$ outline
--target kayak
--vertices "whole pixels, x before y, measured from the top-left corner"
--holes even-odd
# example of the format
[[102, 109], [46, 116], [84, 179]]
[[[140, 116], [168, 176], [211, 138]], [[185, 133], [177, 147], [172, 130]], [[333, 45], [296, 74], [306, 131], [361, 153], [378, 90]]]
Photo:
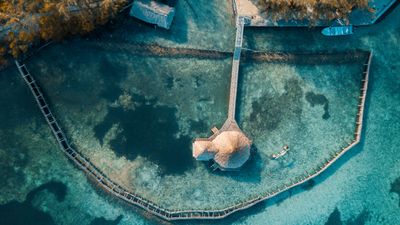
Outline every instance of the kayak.
[[279, 153], [275, 154], [272, 155], [273, 160], [274, 159], [277, 159], [281, 157], [286, 154], [289, 149], [289, 146], [287, 145], [285, 145]]

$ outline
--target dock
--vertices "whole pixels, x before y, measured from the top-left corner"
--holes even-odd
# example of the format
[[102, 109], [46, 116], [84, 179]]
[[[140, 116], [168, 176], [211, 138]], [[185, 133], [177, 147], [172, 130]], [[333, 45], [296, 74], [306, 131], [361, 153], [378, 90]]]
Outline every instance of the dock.
[[240, 59], [243, 41], [244, 19], [243, 17], [238, 17], [236, 24], [236, 32], [235, 45], [232, 63], [231, 79], [230, 86], [229, 102], [228, 115], [228, 119], [235, 120], [236, 101], [239, 71]]

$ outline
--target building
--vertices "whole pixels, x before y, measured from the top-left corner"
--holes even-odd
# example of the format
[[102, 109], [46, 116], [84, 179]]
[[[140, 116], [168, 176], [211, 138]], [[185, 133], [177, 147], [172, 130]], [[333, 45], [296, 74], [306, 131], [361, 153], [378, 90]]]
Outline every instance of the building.
[[252, 144], [251, 140], [246, 137], [244, 133], [240, 130], [235, 121], [234, 121], [226, 126], [225, 124], [221, 130], [216, 130], [214, 134], [209, 138], [200, 138], [196, 139], [193, 143], [193, 157], [197, 160], [204, 161], [213, 160], [218, 167], [220, 169], [224, 171], [229, 170], [236, 170], [240, 169], [243, 165], [250, 157], [250, 149]]
[[175, 9], [167, 5], [157, 2], [153, 0], [135, 0], [130, 11], [130, 15], [143, 21], [148, 23], [153, 24], [166, 29], [170, 28], [173, 18], [175, 14]]

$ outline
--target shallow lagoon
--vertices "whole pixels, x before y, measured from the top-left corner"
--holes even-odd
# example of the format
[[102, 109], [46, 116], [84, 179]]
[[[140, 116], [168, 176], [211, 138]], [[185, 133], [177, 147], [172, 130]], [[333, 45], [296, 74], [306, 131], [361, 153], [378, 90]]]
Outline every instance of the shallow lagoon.
[[[87, 47], [82, 43], [71, 42], [44, 51], [28, 62], [28, 66], [38, 79], [54, 106], [61, 122], [77, 148], [110, 177], [129, 189], [169, 209], [195, 209], [222, 208], [264, 193], [270, 192], [324, 163], [333, 153], [348, 145], [353, 139], [354, 125], [361, 79], [363, 60], [341, 65], [306, 66], [266, 63], [243, 63], [241, 88], [242, 106], [240, 122], [245, 132], [254, 140], [255, 148], [254, 159], [239, 173], [229, 173], [211, 172], [208, 163], [195, 162], [191, 156], [191, 140], [200, 136], [206, 136], [210, 127], [221, 124], [225, 120], [231, 60], [210, 60], [191, 58], [168, 58], [137, 56], [128, 53], [110, 52]], [[289, 155], [281, 160], [271, 161], [270, 156], [286, 144], [292, 147]], [[65, 58], [71, 59], [65, 64]], [[51, 64], [47, 63], [52, 58]]]
[[[398, 145], [399, 116], [399, 96], [397, 91], [399, 66], [399, 24], [393, 24], [399, 13], [397, 9], [397, 14], [391, 14], [392, 22], [385, 20], [377, 27], [362, 28], [358, 36], [331, 41], [319, 36], [318, 31], [303, 33], [304, 37], [299, 37], [297, 30], [251, 30], [245, 34], [252, 36], [259, 36], [257, 48], [291, 51], [306, 51], [311, 46], [315, 49], [348, 49], [354, 47], [373, 48], [375, 52], [368, 104], [365, 139], [362, 143], [320, 177], [316, 179], [316, 185], [306, 192], [297, 187], [289, 199], [287, 193], [263, 205], [254, 208], [222, 221], [239, 223], [258, 224], [268, 221], [272, 224], [322, 224], [328, 221], [339, 224], [341, 219], [344, 224], [354, 221], [363, 221], [368, 224], [397, 224], [399, 212], [399, 195], [389, 190], [396, 190], [394, 181], [399, 175], [399, 167], [398, 152], [394, 146]], [[100, 192], [95, 192], [80, 171], [74, 168], [59, 151], [42, 119], [32, 103], [29, 109], [31, 97], [18, 78], [5, 78], [2, 71], [2, 86], [7, 94], [21, 100], [10, 102], [7, 97], [2, 99], [2, 104], [16, 112], [25, 108], [34, 118], [25, 120], [19, 118], [25, 113], [12, 113], [2, 110], [3, 116], [14, 122], [2, 130], [2, 143], [1, 147], [3, 167], [16, 174], [10, 173], [7, 185], [2, 186], [2, 204], [15, 199], [23, 202], [27, 192], [38, 186], [51, 180], [59, 180], [67, 185], [67, 192], [65, 200], [60, 202], [48, 191], [44, 191], [35, 197], [32, 206], [50, 214], [57, 224], [71, 224], [79, 220], [81, 224], [89, 224], [93, 218], [103, 216], [110, 220], [116, 220], [119, 215], [124, 215], [120, 224], [148, 223], [130, 208], [126, 209]], [[38, 58], [37, 67], [27, 64], [33, 73], [40, 79], [39, 71], [48, 68], [54, 70], [54, 83], [64, 88], [64, 82], [76, 79], [75, 84], [89, 84], [79, 89], [87, 94], [80, 99], [74, 96], [75, 91], [67, 92], [67, 86], [62, 90], [51, 91], [52, 85], [44, 85], [58, 116], [79, 149], [90, 155], [93, 150], [103, 150], [89, 125], [94, 127], [106, 117], [105, 111], [113, 101], [106, 98], [117, 99], [119, 95], [112, 96], [105, 92], [104, 97], [98, 98], [99, 94], [103, 89], [90, 83], [98, 80], [89, 77], [96, 75], [90, 70], [101, 66], [85, 67], [78, 67], [76, 77], [61, 78], [67, 69], [58, 69], [69, 65], [65, 62], [56, 66], [43, 66]], [[333, 68], [329, 65], [321, 65], [315, 68], [307, 66], [275, 65], [258, 65], [242, 66], [243, 83], [246, 83], [246, 73], [255, 74], [261, 79], [264, 70], [283, 76], [304, 75], [303, 71], [313, 71], [308, 74], [310, 79], [315, 74], [326, 72]], [[315, 124], [323, 120], [324, 106], [316, 104], [313, 108], [307, 100], [307, 94], [312, 87], [315, 95], [323, 93], [329, 101], [330, 119], [334, 118], [334, 99], [337, 90], [330, 85], [325, 86], [310, 81], [304, 87], [303, 106], [315, 116]], [[207, 61], [220, 68], [205, 74], [216, 74], [227, 75], [226, 80], [216, 79], [222, 87], [229, 81], [230, 59], [219, 62]], [[284, 82], [278, 83], [262, 88], [259, 95], [265, 97], [259, 99], [267, 101], [281, 94]], [[224, 118], [226, 99], [222, 98], [215, 104], [205, 102], [207, 110], [213, 109], [212, 118]], [[209, 123], [208, 128], [221, 120], [209, 121], [210, 115], [194, 115], [202, 109], [189, 109], [181, 110], [187, 118], [201, 118]], [[294, 42], [301, 38], [297, 46], [265, 46], [283, 37]], [[208, 130], [198, 129], [195, 134], [189, 134], [185, 128], [189, 123], [185, 122], [177, 126], [182, 134], [193, 135], [205, 135]], [[253, 93], [261, 83], [252, 83], [248, 80], [241, 94]], [[245, 119], [248, 106], [251, 110], [253, 100], [243, 97], [241, 114]], [[357, 66], [334, 66], [334, 68], [357, 76]], [[55, 46], [42, 53], [44, 58], [59, 55], [57, 49], [63, 47]], [[152, 172], [154, 164], [149, 163], [143, 181], [157, 174]], [[274, 145], [267, 146], [270, 150], [286, 141], [271, 137]], [[136, 80], [132, 80], [127, 84], [128, 92], [137, 93], [133, 85]], [[178, 104], [159, 100], [161, 108]], [[6, 153], [17, 149], [29, 157]], [[206, 164], [199, 163], [194, 166], [205, 171], [207, 176]], [[15, 69], [6, 70], [6, 75], [15, 76]], [[70, 112], [63, 104], [57, 105], [58, 100], [70, 105]], [[22, 189], [16, 193], [13, 188], [17, 183]], [[20, 88], [9, 88], [10, 80]], [[79, 124], [75, 123], [73, 118], [78, 118], [85, 123]], [[205, 93], [215, 97], [224, 95], [216, 93]], [[156, 80], [155, 83], [166, 84], [171, 82]], [[107, 160], [100, 158], [96, 161], [106, 164]], [[96, 58], [95, 52], [93, 61], [89, 65], [95, 64]], [[270, 87], [275, 87], [274, 92], [269, 93]], [[82, 205], [83, 195], [88, 199]], [[261, 103], [260, 109], [268, 114]], [[251, 42], [251, 37], [246, 37], [247, 43]], [[154, 185], [150, 182], [146, 184], [150, 188]], [[81, 140], [89, 136], [92, 140]], [[248, 165], [258, 165], [250, 161]], [[259, 129], [271, 127], [270, 124]], [[17, 141], [24, 144], [15, 145]], [[380, 35], [377, 31], [385, 31]], [[282, 121], [277, 127], [284, 125]], [[220, 180], [226, 178], [219, 175]], [[283, 197], [288, 198], [281, 203]], [[125, 66], [119, 65], [118, 70]], [[327, 143], [320, 139], [321, 144]], [[66, 213], [60, 215], [60, 210]], [[119, 166], [124, 162], [118, 161]], [[226, 45], [230, 47], [230, 40]], [[138, 102], [143, 101], [138, 97]]]

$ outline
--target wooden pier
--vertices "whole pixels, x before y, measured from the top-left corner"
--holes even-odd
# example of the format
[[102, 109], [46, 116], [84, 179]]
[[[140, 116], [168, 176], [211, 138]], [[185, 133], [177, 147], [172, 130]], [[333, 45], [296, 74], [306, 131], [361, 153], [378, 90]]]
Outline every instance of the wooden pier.
[[[82, 170], [103, 189], [118, 198], [128, 203], [139, 207], [165, 220], [209, 219], [219, 219], [224, 218], [233, 213], [250, 207], [260, 202], [273, 197], [291, 188], [306, 182], [320, 174], [339, 158], [360, 141], [362, 128], [364, 110], [372, 53], [371, 51], [364, 67], [356, 125], [353, 141], [339, 151], [335, 153], [323, 163], [319, 165], [312, 171], [305, 171], [305, 175], [292, 180], [284, 185], [277, 187], [276, 190], [266, 193], [260, 193], [260, 195], [234, 205], [222, 209], [208, 210], [172, 210], [164, 208], [115, 183], [98, 169], [88, 160], [71, 146], [65, 134], [62, 130], [45, 99], [41, 90], [34, 78], [29, 72], [25, 64], [15, 61], [15, 63], [18, 68], [19, 72], [30, 89], [46, 121], [57, 141], [62, 151], [76, 166]], [[230, 110], [228, 114], [228, 119], [224, 124], [222, 129], [238, 129], [234, 116], [235, 103], [233, 103], [231, 108], [231, 101], [236, 101], [237, 83], [238, 66], [233, 65], [234, 70], [232, 72], [237, 77], [233, 77], [236, 82], [231, 81], [231, 92], [235, 97], [230, 97]], [[240, 38], [236, 37], [235, 52], [241, 45], [243, 30], [239, 30], [236, 34], [241, 33]], [[219, 134], [218, 130], [214, 135]], [[239, 28], [241, 23], [239, 20]], [[236, 62], [239, 63], [239, 58]], [[236, 59], [234, 56], [234, 63]]]
[[244, 18], [242, 17], [238, 17], [237, 19], [236, 26], [236, 30], [235, 47], [233, 56], [232, 67], [231, 76], [230, 89], [229, 102], [228, 115], [228, 119], [233, 120], [235, 120], [236, 101], [239, 71], [240, 59], [242, 47], [243, 39], [244, 23]]
[[[258, 27], [309, 27], [310, 25], [308, 20], [295, 19], [285, 20], [275, 20], [265, 15], [249, 0], [231, 0], [233, 14], [238, 17], [240, 16], [249, 18], [249, 21], [245, 26]], [[358, 9], [354, 10], [349, 16], [350, 24], [357, 26], [365, 26], [372, 25], [376, 23], [388, 12], [391, 7], [395, 6], [398, 2], [398, 0], [369, 0], [369, 7], [375, 8], [376, 12], [367, 12], [366, 10]], [[332, 25], [331, 22], [323, 20], [317, 20], [313, 26], [324, 27]]]
[[[214, 146], [212, 142], [220, 135], [224, 132], [229, 131], [233, 131], [237, 134], [235, 138], [237, 144], [239, 139], [241, 139], [243, 144], [241, 147], [237, 146], [237, 149], [231, 150], [229, 154], [237, 154], [236, 151], [242, 151], [241, 162], [239, 163], [235, 163], [235, 167], [227, 168], [223, 166], [217, 161], [214, 159], [218, 158], [219, 153], [225, 151], [220, 149], [212, 147], [210, 148], [214, 148], [213, 157], [216, 167], [222, 170], [238, 170], [248, 159], [250, 155], [250, 149], [252, 142], [244, 133], [240, 128], [236, 121], [235, 117], [238, 82], [239, 70], [242, 46], [243, 42], [243, 36], [245, 21], [245, 17], [236, 17], [236, 30], [235, 43], [233, 55], [232, 64], [230, 87], [228, 107], [228, 113], [227, 118], [222, 126], [219, 130], [213, 126], [212, 130], [213, 134], [207, 138], [196, 138], [193, 143], [193, 156], [198, 160], [209, 160], [209, 157], [202, 158], [202, 155], [211, 153], [203, 153], [209, 151], [199, 146], [205, 145], [201, 143], [208, 142], [207, 146]], [[230, 140], [225, 137], [223, 141], [228, 144]], [[229, 163], [225, 163], [226, 166]]]

